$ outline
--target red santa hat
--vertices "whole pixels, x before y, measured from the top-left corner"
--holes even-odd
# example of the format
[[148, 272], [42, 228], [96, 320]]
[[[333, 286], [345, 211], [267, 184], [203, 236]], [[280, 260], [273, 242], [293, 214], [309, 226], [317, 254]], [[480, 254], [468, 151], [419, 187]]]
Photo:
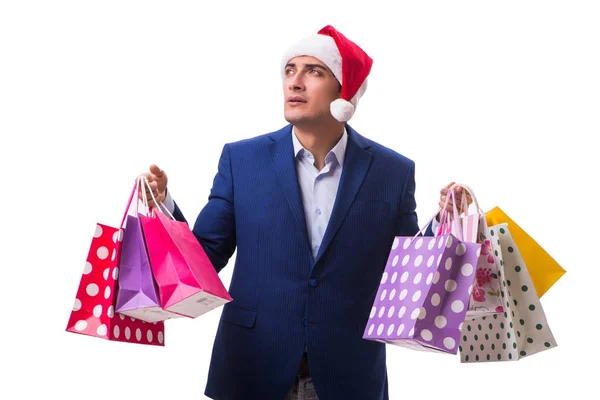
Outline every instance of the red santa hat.
[[285, 77], [285, 67], [290, 60], [299, 56], [310, 56], [318, 59], [330, 69], [341, 85], [341, 96], [330, 104], [330, 111], [334, 118], [341, 122], [346, 122], [352, 117], [359, 100], [367, 89], [367, 77], [370, 72], [373, 61], [361, 48], [330, 25], [327, 25], [316, 34], [305, 38], [293, 45], [285, 52], [282, 62], [282, 73]]

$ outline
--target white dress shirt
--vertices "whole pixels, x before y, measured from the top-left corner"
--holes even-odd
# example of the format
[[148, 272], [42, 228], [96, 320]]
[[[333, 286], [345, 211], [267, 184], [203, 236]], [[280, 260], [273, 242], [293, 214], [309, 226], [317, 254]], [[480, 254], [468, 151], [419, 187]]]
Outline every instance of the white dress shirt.
[[303, 203], [309, 240], [313, 257], [316, 258], [333, 209], [341, 177], [348, 137], [346, 130], [344, 129], [343, 135], [334, 147], [326, 154], [324, 167], [320, 172], [314, 164], [315, 160], [313, 154], [302, 146], [294, 132], [292, 133], [298, 180]]

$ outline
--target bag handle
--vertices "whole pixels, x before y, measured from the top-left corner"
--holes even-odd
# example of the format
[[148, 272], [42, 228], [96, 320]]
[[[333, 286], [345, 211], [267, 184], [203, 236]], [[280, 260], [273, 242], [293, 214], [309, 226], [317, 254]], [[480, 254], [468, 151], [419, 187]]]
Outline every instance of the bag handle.
[[[133, 188], [126, 206], [125, 211], [120, 224], [119, 230], [122, 230], [125, 222], [125, 220], [129, 212], [134, 195], [136, 193], [137, 189], [137, 178], [136, 180], [136, 184], [134, 184]], [[136, 211], [137, 209], [137, 204], [136, 206]]]
[[[147, 179], [145, 175], [142, 176], [142, 177], [146, 186], [148, 187], [151, 196], [159, 211], [164, 214], [163, 210], [161, 208], [161, 204], [164, 209], [171, 219], [175, 219], [168, 209], [163, 204], [158, 202], [154, 196], [151, 188]], [[146, 197], [146, 192], [144, 189], [142, 196], [145, 202], [144, 205], [152, 211], [152, 216], [154, 216], [154, 209], [153, 207], [149, 207], [148, 204]]]
[[[463, 239], [463, 233], [457, 206], [456, 207], [455, 193], [454, 189], [450, 188], [443, 207], [439, 209], [442, 210], [442, 214], [440, 218], [440, 224], [438, 228], [438, 237], [442, 232], [443, 228], [449, 226], [451, 223], [454, 224], [458, 239], [462, 241]], [[452, 197], [453, 211], [453, 218], [452, 222], [449, 214], [446, 209], [448, 202], [450, 197]]]
[[[124, 215], [123, 215], [119, 229], [123, 229], [126, 218], [130, 211], [132, 202], [136, 193], [139, 193], [139, 189], [142, 183], [141, 180], [146, 176], [141, 175], [137, 177], [125, 209]], [[135, 210], [136, 216], [139, 211], [139, 201], [136, 201]], [[145, 192], [141, 195], [145, 198]], [[147, 200], [143, 204], [147, 206]]]
[[[471, 196], [475, 204], [477, 211], [481, 213], [484, 213], [480, 206], [479, 205], [477, 198], [474, 193], [472, 189], [466, 185], [461, 183], [455, 183], [448, 189], [453, 189], [456, 187], [461, 187], [465, 189]], [[462, 204], [466, 205], [466, 197], [461, 196], [462, 199], [464, 203]], [[465, 213], [467, 212], [467, 208], [463, 208], [463, 209]]]
[[425, 231], [427, 227], [431, 224], [434, 218], [438, 215], [441, 208], [438, 208], [438, 210], [428, 221], [413, 237], [411, 241], [411, 242], [417, 237]]
[[[428, 221], [428, 222], [421, 227], [419, 231], [415, 234], [411, 240], [411, 242], [415, 240], [419, 235], [423, 234], [426, 229], [432, 222], [440, 212], [441, 211], [443, 211], [442, 215], [445, 217], [445, 206], [447, 205], [448, 199], [447, 197], [444, 206], [444, 208], [440, 207], [439, 206], [437, 210]], [[451, 194], [454, 198], [454, 192], [455, 191], [451, 190]], [[442, 223], [442, 217], [440, 217], [440, 226]], [[460, 235], [462, 236], [462, 230], [458, 230], [460, 231]], [[457, 215], [457, 211], [456, 209], [456, 214], [454, 215]], [[456, 221], [459, 218], [455, 218]], [[462, 240], [462, 237], [458, 239]]]
[[147, 195], [145, 190], [141, 190], [141, 188], [143, 184], [143, 179], [145, 179], [145, 176], [142, 175], [138, 177], [138, 187], [141, 192], [142, 202], [143, 206], [144, 205], [150, 214], [151, 211], [150, 208], [148, 204]]

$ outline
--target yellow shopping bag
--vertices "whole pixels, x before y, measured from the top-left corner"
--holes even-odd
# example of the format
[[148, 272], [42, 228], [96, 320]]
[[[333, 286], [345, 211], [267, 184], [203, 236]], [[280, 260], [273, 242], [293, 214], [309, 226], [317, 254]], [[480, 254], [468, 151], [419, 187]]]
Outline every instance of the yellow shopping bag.
[[550, 287], [560, 279], [566, 272], [535, 240], [516, 223], [503, 211], [498, 207], [496, 207], [486, 213], [486, 222], [490, 226], [507, 223], [513, 238], [520, 251], [529, 272], [538, 296], [540, 298], [548, 291]]

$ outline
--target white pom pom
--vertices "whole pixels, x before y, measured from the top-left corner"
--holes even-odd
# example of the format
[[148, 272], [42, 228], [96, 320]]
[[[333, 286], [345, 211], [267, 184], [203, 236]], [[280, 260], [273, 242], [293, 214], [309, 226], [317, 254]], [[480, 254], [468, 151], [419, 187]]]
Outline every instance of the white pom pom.
[[337, 120], [341, 122], [346, 122], [350, 120], [354, 113], [355, 109], [352, 103], [343, 99], [339, 98], [335, 100], [330, 104], [330, 111], [333, 117]]

